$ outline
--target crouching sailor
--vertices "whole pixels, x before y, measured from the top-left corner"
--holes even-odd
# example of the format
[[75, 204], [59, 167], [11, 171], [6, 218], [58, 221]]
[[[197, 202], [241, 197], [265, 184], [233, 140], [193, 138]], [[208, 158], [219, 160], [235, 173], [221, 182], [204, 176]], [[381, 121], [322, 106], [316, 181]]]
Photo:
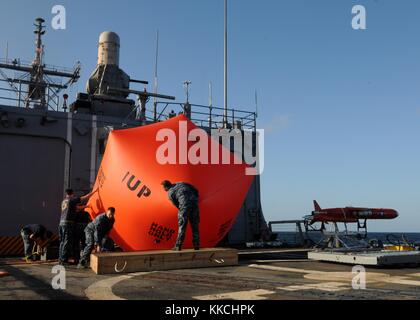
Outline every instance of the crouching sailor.
[[43, 225], [37, 224], [31, 224], [24, 226], [21, 230], [21, 234], [24, 245], [25, 261], [28, 262], [33, 258], [33, 254], [32, 250], [33, 246], [41, 241], [48, 240], [52, 237], [52, 233], [46, 229]]
[[95, 249], [97, 253], [101, 251], [100, 243], [101, 244], [103, 239], [107, 236], [112, 229], [115, 221], [114, 217], [115, 213], [115, 208], [109, 207], [106, 212], [97, 216], [93, 221], [89, 223], [85, 229], [86, 246], [83, 250], [81, 258], [77, 268], [87, 268], [91, 252]]

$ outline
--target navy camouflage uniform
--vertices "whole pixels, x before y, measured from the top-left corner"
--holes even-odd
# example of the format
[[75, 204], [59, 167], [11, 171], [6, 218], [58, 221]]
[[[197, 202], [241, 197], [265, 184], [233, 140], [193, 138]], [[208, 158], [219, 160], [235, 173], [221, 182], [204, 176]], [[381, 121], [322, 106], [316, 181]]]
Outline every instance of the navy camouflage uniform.
[[43, 238], [43, 236], [46, 232], [46, 228], [44, 226], [37, 224], [31, 224], [24, 226], [21, 230], [21, 234], [24, 245], [24, 253], [27, 258], [31, 256], [32, 256], [32, 248], [34, 241], [35, 240], [30, 239], [30, 236], [33, 235], [33, 239]]
[[80, 259], [81, 250], [85, 249], [86, 243], [86, 239], [84, 230], [91, 221], [89, 213], [85, 211], [81, 211], [76, 214], [74, 228], [74, 239], [73, 246], [74, 256], [77, 261], [81, 260]]
[[84, 247], [80, 261], [81, 264], [86, 264], [89, 259], [90, 254], [94, 246], [101, 245], [103, 240], [112, 229], [115, 221], [115, 219], [109, 219], [104, 212], [96, 217], [93, 221], [89, 223], [85, 229], [86, 246]]
[[199, 222], [200, 222], [198, 201], [199, 199], [199, 195], [198, 191], [195, 187], [187, 183], [181, 182], [173, 185], [168, 191], [168, 196], [171, 201], [178, 209], [178, 222], [179, 226], [178, 235], [176, 242], [176, 247], [181, 248], [185, 238], [185, 234], [188, 222], [190, 222], [193, 236], [193, 247], [198, 249], [200, 245], [199, 234]]
[[67, 198], [62, 201], [61, 209], [62, 209], [60, 220], [59, 229], [59, 238], [60, 242], [59, 249], [59, 263], [66, 263], [73, 252], [73, 243], [74, 225], [77, 212], [77, 205], [81, 204], [81, 200], [80, 197], [74, 197], [72, 198]]

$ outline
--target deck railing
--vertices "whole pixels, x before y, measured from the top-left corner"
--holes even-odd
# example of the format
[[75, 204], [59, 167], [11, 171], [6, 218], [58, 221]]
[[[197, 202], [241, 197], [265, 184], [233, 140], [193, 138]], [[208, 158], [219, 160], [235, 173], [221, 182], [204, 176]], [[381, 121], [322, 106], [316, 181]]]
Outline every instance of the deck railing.
[[224, 127], [226, 121], [227, 128], [234, 128], [248, 130], [256, 130], [256, 124], [257, 116], [256, 112], [245, 111], [237, 109], [231, 108], [228, 109], [228, 116], [225, 122], [224, 113], [225, 109], [220, 107], [186, 103], [172, 102], [156, 102], [156, 111], [148, 109], [146, 111], [146, 119], [152, 121], [162, 121], [182, 113], [186, 115], [196, 124], [201, 127], [215, 129]]

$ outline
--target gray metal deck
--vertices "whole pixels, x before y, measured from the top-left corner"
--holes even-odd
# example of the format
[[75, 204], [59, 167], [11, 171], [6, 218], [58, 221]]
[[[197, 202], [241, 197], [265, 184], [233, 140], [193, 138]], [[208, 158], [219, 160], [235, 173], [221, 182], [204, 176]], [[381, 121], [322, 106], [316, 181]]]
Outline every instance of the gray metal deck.
[[[236, 300], [240, 299], [261, 300], [343, 300], [394, 300], [398, 299], [411, 300], [420, 300], [420, 267], [390, 268], [366, 267], [366, 289], [354, 289], [352, 285], [353, 273], [352, 266], [305, 260], [306, 253], [296, 251], [294, 259], [290, 250], [285, 250], [283, 257], [281, 250], [256, 250], [251, 259], [249, 254], [240, 256], [240, 265], [230, 267], [176, 270], [170, 271], [144, 272], [119, 275], [96, 275], [90, 270], [79, 270], [72, 266], [66, 268], [66, 290], [54, 290], [51, 286], [51, 280], [55, 275], [50, 272], [55, 263], [26, 265], [28, 264], [19, 264], [17, 260], [0, 259], [0, 269], [9, 272], [10, 276], [0, 277], [0, 299], [39, 299], [44, 300], [67, 299], [146, 300], [167, 299], [182, 300], [218, 300], [222, 299]], [[276, 260], [257, 260], [271, 255]]]
[[325, 251], [313, 251], [308, 253], [308, 258], [311, 260], [348, 264], [368, 266], [390, 266], [410, 264], [420, 264], [420, 251], [375, 251], [353, 252]]

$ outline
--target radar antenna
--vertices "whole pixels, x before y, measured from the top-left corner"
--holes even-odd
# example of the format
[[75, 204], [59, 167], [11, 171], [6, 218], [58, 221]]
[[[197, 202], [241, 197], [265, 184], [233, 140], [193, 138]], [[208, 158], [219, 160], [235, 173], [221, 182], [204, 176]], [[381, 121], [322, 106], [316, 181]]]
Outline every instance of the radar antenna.
[[[48, 110], [54, 110], [58, 111], [61, 107], [60, 102], [60, 91], [64, 90], [76, 82], [80, 77], [80, 62], [77, 62], [73, 69], [68, 69], [61, 67], [49, 66], [44, 63], [44, 52], [43, 37], [46, 32], [45, 20], [41, 18], [37, 18], [34, 24], [35, 28], [34, 33], [36, 37], [35, 42], [35, 56], [32, 62], [25, 62], [18, 59], [9, 60], [7, 52], [5, 59], [0, 59], [0, 87], [1, 91], [12, 92], [16, 94], [16, 98], [0, 96], [0, 100], [10, 100], [15, 101], [18, 107], [34, 108]], [[10, 77], [7, 72], [9, 69], [16, 72]], [[1, 87], [1, 83], [8, 83], [8, 88]]]

